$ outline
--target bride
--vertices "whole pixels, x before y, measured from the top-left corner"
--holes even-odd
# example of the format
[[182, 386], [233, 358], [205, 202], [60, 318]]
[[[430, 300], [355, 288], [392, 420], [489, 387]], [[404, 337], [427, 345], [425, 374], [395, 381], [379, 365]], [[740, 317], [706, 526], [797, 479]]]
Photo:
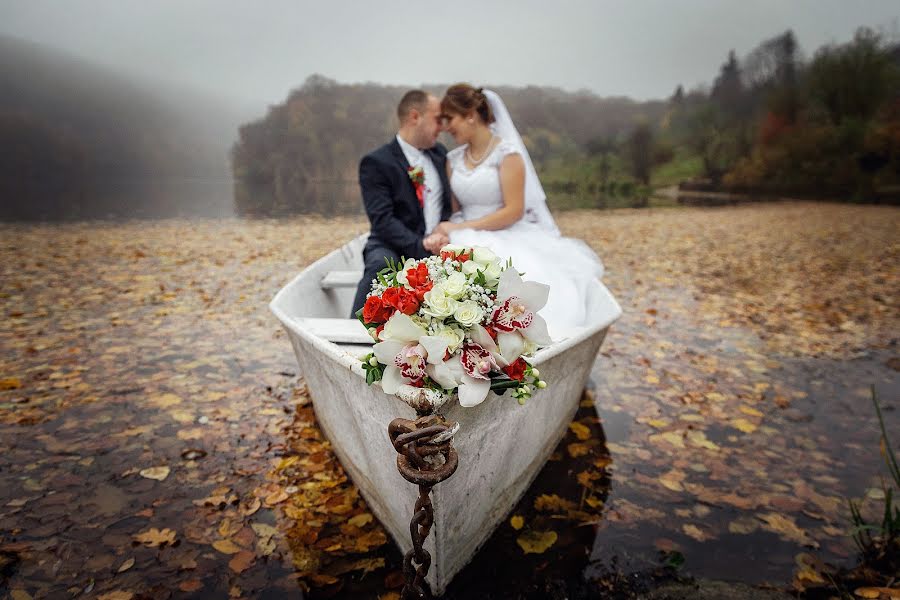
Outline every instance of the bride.
[[524, 279], [549, 284], [549, 300], [541, 313], [547, 321], [551, 335], [586, 324], [588, 306], [593, 288], [601, 285], [597, 279], [603, 274], [603, 265], [592, 250], [581, 240], [562, 237], [547, 207], [544, 193], [527, 151], [500, 97], [490, 90], [477, 89], [467, 84], [457, 84], [448, 89], [441, 103], [445, 128], [460, 146], [447, 154], [447, 168], [452, 194], [454, 219], [439, 224], [435, 231], [447, 235], [452, 244], [468, 246], [487, 246], [504, 259], [511, 258], [517, 270], [524, 273]]

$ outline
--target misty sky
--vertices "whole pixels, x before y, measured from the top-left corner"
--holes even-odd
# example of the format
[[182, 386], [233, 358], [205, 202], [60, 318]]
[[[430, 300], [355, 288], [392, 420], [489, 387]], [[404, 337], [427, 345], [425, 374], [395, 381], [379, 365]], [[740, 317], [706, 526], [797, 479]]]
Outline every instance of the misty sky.
[[638, 99], [667, 97], [679, 82], [689, 88], [712, 80], [730, 48], [742, 56], [763, 40], [792, 27], [807, 56], [823, 43], [849, 40], [857, 26], [869, 25], [896, 36], [900, 4], [897, 0], [644, 0], [607, 2], [579, 0], [533, 1], [454, 0], [436, 3], [384, 0], [368, 2], [281, 0], [0, 0], [0, 32], [50, 45], [145, 78], [171, 81], [222, 96], [237, 104], [263, 106], [283, 101], [289, 91], [315, 72], [342, 82], [373, 82], [410, 85], [467, 81], [477, 84], [550, 85], [568, 90], [587, 89], [601, 95], [628, 95]]

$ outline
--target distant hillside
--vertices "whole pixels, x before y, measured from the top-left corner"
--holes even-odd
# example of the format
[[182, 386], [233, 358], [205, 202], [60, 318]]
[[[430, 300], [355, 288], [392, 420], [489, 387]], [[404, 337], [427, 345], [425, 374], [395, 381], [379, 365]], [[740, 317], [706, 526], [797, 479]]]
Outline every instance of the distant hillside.
[[[345, 85], [314, 74], [282, 103], [271, 107], [267, 115], [240, 128], [240, 137], [231, 154], [235, 177], [246, 184], [266, 186], [276, 197], [275, 201], [286, 204], [306, 201], [304, 191], [314, 182], [355, 180], [358, 162], [362, 155], [389, 140], [397, 128], [395, 106], [407, 87], [366, 84]], [[640, 119], [658, 122], [666, 111], [665, 102], [637, 102], [627, 98], [601, 98], [589, 92], [570, 93], [555, 88], [537, 87], [493, 87], [504, 99], [531, 152], [539, 170], [545, 161], [567, 156], [580, 157], [600, 140], [616, 140], [624, 137]], [[448, 85], [427, 86], [428, 91], [440, 96]]]
[[0, 102], [0, 218], [17, 217], [21, 204], [30, 202], [37, 188], [46, 197], [68, 195], [67, 203], [93, 195], [85, 192], [112, 182], [177, 178], [228, 178], [227, 150], [236, 137], [237, 116], [221, 106], [187, 92], [141, 83], [124, 75], [30, 42], [0, 35], [0, 80], [4, 81]]

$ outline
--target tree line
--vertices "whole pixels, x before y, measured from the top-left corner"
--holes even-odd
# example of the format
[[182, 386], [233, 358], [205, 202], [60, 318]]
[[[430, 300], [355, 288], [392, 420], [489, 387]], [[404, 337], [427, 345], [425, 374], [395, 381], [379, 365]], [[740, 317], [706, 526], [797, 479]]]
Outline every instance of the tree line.
[[[731, 50], [711, 84], [687, 91], [680, 85], [666, 101], [637, 102], [625, 97], [602, 98], [586, 91], [573, 93], [546, 87], [495, 87], [507, 103], [552, 198], [554, 191], [582, 196], [616, 193], [647, 195], [652, 187], [695, 178], [695, 186], [726, 190], [826, 195], [846, 199], [871, 199], [876, 193], [900, 187], [900, 46], [863, 27], [850, 42], [825, 45], [807, 58], [790, 30], [765, 40], [742, 58]], [[250, 185], [264, 184], [274, 196], [288, 199], [307, 189], [310, 182], [355, 181], [359, 157], [391, 138], [396, 130], [395, 104], [407, 88], [372, 84], [343, 84], [314, 74], [260, 119], [242, 126], [231, 156], [235, 178]], [[425, 86], [426, 90], [439, 96], [447, 86]]]

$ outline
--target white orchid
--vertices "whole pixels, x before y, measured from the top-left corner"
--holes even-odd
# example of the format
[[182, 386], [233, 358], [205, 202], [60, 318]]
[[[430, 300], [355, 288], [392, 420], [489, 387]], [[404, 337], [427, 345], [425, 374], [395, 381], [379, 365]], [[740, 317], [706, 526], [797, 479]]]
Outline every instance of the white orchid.
[[505, 359], [511, 363], [524, 351], [526, 341], [543, 346], [551, 344], [546, 321], [536, 312], [546, 305], [549, 293], [549, 286], [537, 282], [523, 281], [514, 268], [508, 268], [500, 277], [497, 296], [501, 303], [491, 317], [491, 326], [498, 330], [497, 342]]
[[421, 381], [426, 373], [427, 364], [443, 363], [448, 345], [448, 338], [440, 336], [429, 336], [424, 328], [417, 324], [407, 315], [397, 312], [387, 322], [381, 333], [382, 341], [374, 345], [373, 350], [376, 359], [385, 366], [382, 379], [382, 388], [386, 393], [395, 394], [402, 384], [411, 385]]

